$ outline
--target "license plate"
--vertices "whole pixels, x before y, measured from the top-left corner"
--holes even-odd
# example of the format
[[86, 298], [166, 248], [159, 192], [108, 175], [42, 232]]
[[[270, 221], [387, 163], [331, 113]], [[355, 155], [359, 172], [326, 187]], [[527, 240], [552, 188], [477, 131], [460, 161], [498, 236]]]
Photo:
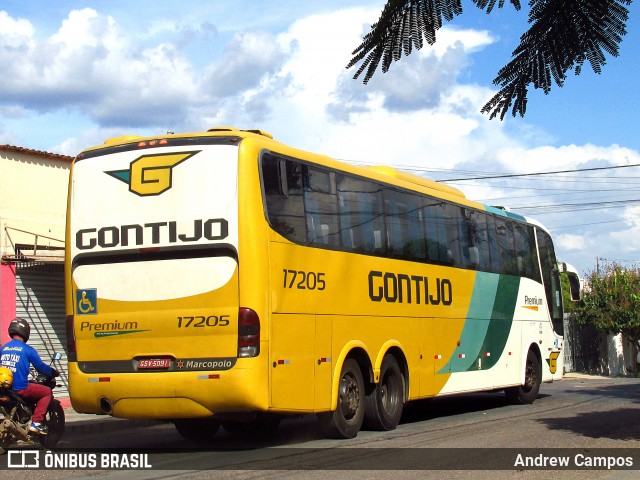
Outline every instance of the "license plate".
[[144, 359], [140, 359], [138, 362], [138, 369], [167, 369], [170, 367], [171, 361], [169, 358], [148, 358]]

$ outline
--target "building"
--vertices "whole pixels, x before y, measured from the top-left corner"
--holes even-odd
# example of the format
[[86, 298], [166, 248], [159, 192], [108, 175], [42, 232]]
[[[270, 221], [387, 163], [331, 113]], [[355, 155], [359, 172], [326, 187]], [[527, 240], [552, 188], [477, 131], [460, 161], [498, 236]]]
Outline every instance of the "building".
[[9, 340], [7, 331], [10, 321], [17, 316], [28, 318], [32, 331], [29, 343], [37, 349], [46, 362], [56, 350], [64, 355], [57, 367], [62, 373], [63, 388], [66, 392], [66, 358], [64, 276], [64, 244], [67, 194], [72, 157], [7, 145], [0, 145], [0, 337], [3, 344]]

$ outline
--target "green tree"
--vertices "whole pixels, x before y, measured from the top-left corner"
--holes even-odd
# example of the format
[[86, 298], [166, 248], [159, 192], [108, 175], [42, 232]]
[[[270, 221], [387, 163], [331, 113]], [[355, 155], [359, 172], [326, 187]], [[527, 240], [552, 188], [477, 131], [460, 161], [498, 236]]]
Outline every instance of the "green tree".
[[[624, 6], [632, 4], [632, 0], [530, 0], [528, 19], [530, 27], [520, 38], [520, 45], [512, 52], [512, 60], [499, 71], [493, 83], [501, 88], [499, 92], [485, 104], [481, 111], [490, 114], [491, 120], [499, 115], [501, 121], [512, 106], [512, 116], [525, 116], [528, 89], [531, 84], [548, 94], [554, 82], [561, 87], [566, 79], [568, 71], [574, 69], [576, 76], [580, 74], [583, 64], [588, 61], [595, 73], [599, 73], [606, 62], [605, 53], [617, 57], [619, 45], [626, 32], [628, 9]], [[392, 62], [412, 52], [413, 48], [420, 49], [425, 41], [430, 44], [436, 43], [436, 32], [444, 23], [463, 13], [461, 0], [388, 0], [379, 18], [358, 48], [353, 51], [353, 57], [347, 68], [352, 67], [362, 61], [354, 76], [354, 80], [365, 72], [363, 81], [366, 85], [382, 62], [382, 72], [388, 71]], [[471, 0], [477, 7], [490, 14], [496, 6], [502, 9], [506, 0]], [[520, 0], [508, 0], [518, 12], [521, 8]]]
[[640, 335], [640, 267], [625, 268], [616, 263], [609, 263], [590, 273], [587, 278], [587, 285], [583, 297], [583, 301], [574, 309], [573, 314], [579, 323], [584, 324], [588, 323], [600, 330], [612, 333], [620, 333], [632, 343], [632, 365], [634, 376], [638, 373], [636, 360]]

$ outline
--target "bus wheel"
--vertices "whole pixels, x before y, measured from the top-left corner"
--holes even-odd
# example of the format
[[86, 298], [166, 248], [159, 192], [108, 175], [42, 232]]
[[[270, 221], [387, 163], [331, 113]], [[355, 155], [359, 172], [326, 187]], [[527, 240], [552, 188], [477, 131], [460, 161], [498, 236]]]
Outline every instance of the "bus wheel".
[[395, 429], [399, 422], [402, 414], [404, 399], [404, 379], [397, 361], [393, 355], [387, 354], [384, 358], [381, 367], [380, 380], [371, 393], [366, 396], [365, 403], [364, 425], [367, 429], [374, 430], [391, 430]]
[[516, 387], [512, 387], [505, 389], [505, 393], [509, 402], [513, 404], [531, 404], [537, 398], [541, 382], [542, 372], [540, 363], [535, 353], [531, 350], [529, 350], [526, 361], [525, 374], [525, 380], [524, 385]]
[[344, 364], [340, 375], [340, 379], [338, 395], [338, 404], [337, 409], [333, 412], [324, 413], [319, 415], [320, 425], [325, 434], [334, 438], [354, 438], [362, 426], [364, 415], [365, 392], [362, 374], [358, 364], [354, 359], [347, 359]]
[[195, 440], [199, 441], [212, 440], [218, 430], [220, 425], [219, 421], [207, 418], [198, 418], [196, 419], [177, 419], [173, 421], [175, 428], [182, 437], [188, 440]]

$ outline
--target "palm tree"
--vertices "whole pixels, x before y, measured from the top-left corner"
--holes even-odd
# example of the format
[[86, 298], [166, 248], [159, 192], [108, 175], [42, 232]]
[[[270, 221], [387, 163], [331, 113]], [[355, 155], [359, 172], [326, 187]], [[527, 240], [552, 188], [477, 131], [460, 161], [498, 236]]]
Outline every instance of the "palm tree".
[[[548, 94], [554, 81], [560, 88], [564, 83], [568, 70], [574, 69], [576, 76], [580, 74], [583, 64], [587, 59], [595, 73], [599, 73], [606, 62], [605, 53], [617, 57], [619, 44], [625, 34], [628, 11], [627, 7], [633, 0], [530, 0], [529, 23], [531, 28], [520, 37], [520, 44], [513, 52], [511, 61], [499, 71], [493, 83], [501, 88], [499, 92], [482, 107], [482, 113], [489, 113], [491, 120], [499, 115], [501, 121], [511, 107], [513, 117], [525, 115], [528, 89], [530, 84]], [[436, 43], [436, 31], [447, 21], [462, 13], [461, 0], [388, 0], [377, 23], [375, 23], [358, 48], [352, 52], [353, 57], [346, 68], [350, 68], [362, 61], [354, 76], [355, 80], [365, 71], [363, 80], [365, 84], [371, 79], [381, 62], [383, 73], [389, 69], [391, 62], [411, 53], [413, 48], [421, 49], [424, 39], [430, 44]], [[489, 13], [496, 7], [502, 8], [506, 0], [472, 0], [477, 7]], [[508, 0], [517, 11], [521, 9], [521, 0]]]

